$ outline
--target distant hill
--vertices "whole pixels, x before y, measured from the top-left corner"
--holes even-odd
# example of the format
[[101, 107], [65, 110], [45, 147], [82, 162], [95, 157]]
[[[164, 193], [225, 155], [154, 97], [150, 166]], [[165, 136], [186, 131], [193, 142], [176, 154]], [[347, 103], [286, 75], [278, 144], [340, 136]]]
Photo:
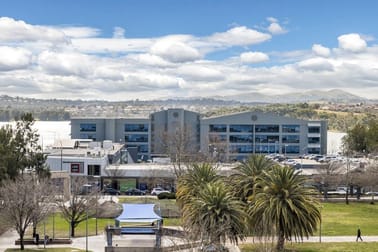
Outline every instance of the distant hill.
[[255, 92], [248, 93], [244, 93], [239, 95], [216, 97], [214, 98], [230, 101], [228, 100], [233, 100], [241, 102], [249, 103], [253, 102], [254, 103], [291, 103], [314, 102], [324, 102], [347, 103], [352, 103], [365, 102], [369, 101], [368, 99], [355, 95], [349, 93], [338, 89], [334, 89], [327, 91], [313, 90], [300, 93], [291, 93], [279, 95], [267, 95]]

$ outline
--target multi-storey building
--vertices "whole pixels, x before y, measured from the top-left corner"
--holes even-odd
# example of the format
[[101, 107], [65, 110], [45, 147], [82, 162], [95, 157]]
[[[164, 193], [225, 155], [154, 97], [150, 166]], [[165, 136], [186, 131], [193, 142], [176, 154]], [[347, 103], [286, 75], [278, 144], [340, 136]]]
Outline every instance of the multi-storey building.
[[71, 118], [71, 139], [92, 139], [96, 141], [108, 140], [125, 144], [127, 148], [136, 148], [140, 159], [146, 160], [152, 157], [167, 153], [173, 149], [173, 145], [183, 144], [192, 152], [198, 152], [210, 154], [222, 161], [242, 160], [252, 153], [270, 154], [275, 153], [284, 154], [290, 156], [298, 156], [302, 154], [327, 154], [327, 121], [312, 121], [280, 116], [269, 113], [248, 112], [205, 118], [198, 113], [180, 109], [169, 109], [150, 114], [148, 118]]

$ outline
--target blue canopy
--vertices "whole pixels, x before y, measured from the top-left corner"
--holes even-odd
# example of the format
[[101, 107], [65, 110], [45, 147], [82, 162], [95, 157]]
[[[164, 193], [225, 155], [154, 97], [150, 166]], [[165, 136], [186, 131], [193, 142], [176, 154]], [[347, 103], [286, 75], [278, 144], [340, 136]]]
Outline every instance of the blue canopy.
[[154, 208], [155, 204], [122, 204], [123, 208], [123, 211], [120, 216], [118, 216], [115, 220], [120, 223], [121, 222], [147, 222], [151, 223], [158, 220], [162, 220], [162, 217], [156, 214], [154, 210]]

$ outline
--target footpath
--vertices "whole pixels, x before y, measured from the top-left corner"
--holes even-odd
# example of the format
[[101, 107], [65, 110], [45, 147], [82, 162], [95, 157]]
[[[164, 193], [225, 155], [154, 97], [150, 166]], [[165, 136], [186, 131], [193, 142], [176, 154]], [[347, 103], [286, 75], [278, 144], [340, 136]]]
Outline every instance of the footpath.
[[[15, 241], [19, 238], [17, 233], [14, 231], [7, 231], [0, 236], [0, 252], [4, 251], [8, 248], [19, 248], [19, 245], [15, 245]], [[104, 252], [104, 248], [106, 244], [105, 234], [101, 234], [96, 236], [88, 236], [88, 250], [95, 252]], [[86, 237], [81, 237], [77, 238], [72, 238], [72, 244], [63, 244], [59, 245], [55, 244], [47, 244], [46, 247], [70, 247], [85, 250], [86, 248]], [[356, 236], [321, 236], [321, 242], [327, 243], [328, 242], [356, 242]], [[364, 242], [378, 242], [378, 236], [362, 236]], [[313, 236], [308, 239], [304, 238], [303, 242], [320, 242], [320, 236]], [[239, 244], [259, 242], [257, 238], [249, 237], [244, 241]], [[43, 248], [43, 245], [25, 245], [25, 248]], [[240, 250], [235, 246], [230, 245], [229, 247], [231, 252], [239, 252]]]

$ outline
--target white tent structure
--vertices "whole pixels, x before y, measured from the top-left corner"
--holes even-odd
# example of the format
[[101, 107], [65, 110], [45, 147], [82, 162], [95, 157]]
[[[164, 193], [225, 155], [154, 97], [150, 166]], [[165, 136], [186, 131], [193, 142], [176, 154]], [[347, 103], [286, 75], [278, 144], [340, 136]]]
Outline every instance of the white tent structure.
[[121, 227], [121, 234], [140, 234], [155, 233], [155, 229], [160, 229], [162, 220], [162, 217], [156, 214], [154, 210], [155, 204], [122, 204], [123, 208], [123, 213], [115, 219], [116, 223], [116, 227]]

